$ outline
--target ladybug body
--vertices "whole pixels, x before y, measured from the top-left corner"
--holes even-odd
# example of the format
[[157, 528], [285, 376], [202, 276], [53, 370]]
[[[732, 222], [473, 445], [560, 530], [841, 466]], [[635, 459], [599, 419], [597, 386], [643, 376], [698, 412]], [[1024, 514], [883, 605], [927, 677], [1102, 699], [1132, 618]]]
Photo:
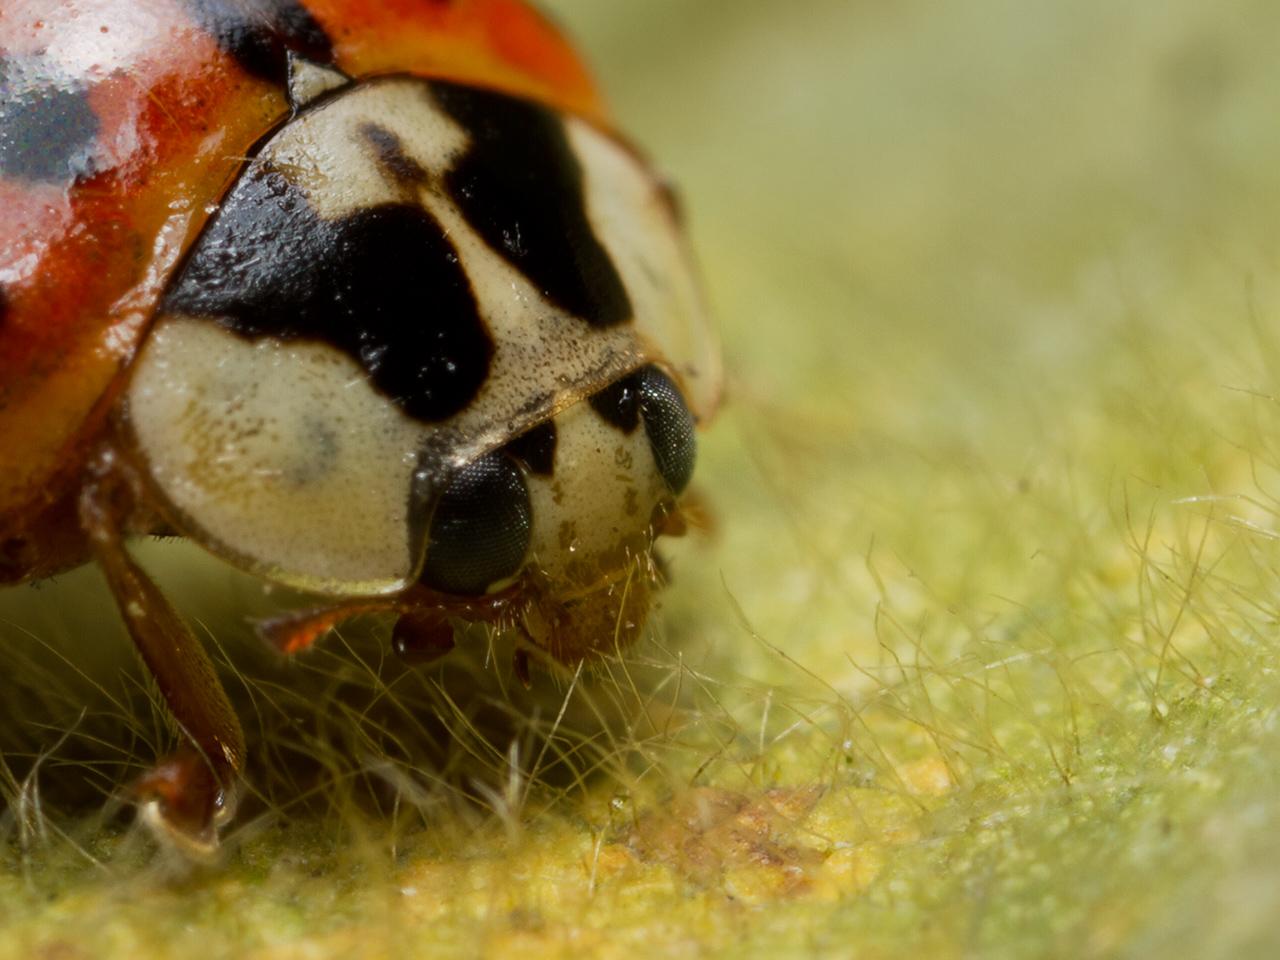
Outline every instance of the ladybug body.
[[205, 654], [122, 545], [127, 535], [177, 531], [246, 571], [328, 598], [324, 606], [273, 622], [266, 631], [284, 649], [297, 652], [346, 615], [377, 609], [398, 612], [397, 639], [438, 638], [450, 616], [518, 629], [524, 650], [572, 664], [625, 644], [642, 624], [652, 584], [652, 541], [679, 528], [678, 500], [693, 472], [695, 424], [715, 409], [719, 363], [670, 195], [639, 154], [611, 131], [586, 69], [544, 18], [516, 0], [77, 0], [0, 0], [0, 583], [26, 581], [93, 558], [101, 564], [136, 643], [191, 744], [143, 782], [143, 811], [161, 832], [191, 849], [209, 849], [229, 809], [244, 742]]

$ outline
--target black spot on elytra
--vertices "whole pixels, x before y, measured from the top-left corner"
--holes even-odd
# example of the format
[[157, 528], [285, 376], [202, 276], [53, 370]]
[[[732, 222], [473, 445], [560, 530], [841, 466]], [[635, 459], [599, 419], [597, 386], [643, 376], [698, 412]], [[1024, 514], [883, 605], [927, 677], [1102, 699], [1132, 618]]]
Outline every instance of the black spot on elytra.
[[612, 426], [629, 435], [638, 427], [640, 415], [640, 396], [636, 374], [632, 374], [614, 382], [591, 396], [589, 402], [598, 415]]
[[440, 225], [422, 207], [391, 203], [365, 209], [337, 221], [319, 218], [300, 190], [275, 171], [252, 171], [239, 181], [197, 244], [162, 305], [162, 311], [206, 317], [243, 336], [326, 342], [359, 362], [376, 387], [414, 418], [430, 422], [448, 419], [470, 403], [487, 376], [494, 346], [483, 322], [467, 276]]
[[360, 126], [359, 131], [374, 152], [376, 162], [380, 170], [391, 180], [402, 185], [414, 185], [427, 183], [429, 177], [428, 172], [415, 160], [405, 152], [402, 141], [393, 131], [379, 124], [373, 123], [365, 123]]
[[520, 271], [554, 304], [600, 328], [630, 321], [633, 307], [613, 261], [594, 233], [587, 216], [582, 170], [568, 142], [562, 119], [545, 107], [495, 92], [437, 82], [431, 86], [437, 103], [470, 134], [471, 145], [448, 176], [448, 187], [461, 209], [489, 246]]
[[249, 73], [269, 81], [287, 85], [289, 75], [288, 52], [293, 52], [317, 63], [332, 64], [335, 57], [330, 39], [303, 4], [295, 0], [181, 0], [197, 23], [207, 31], [224, 51], [231, 56]]
[[92, 171], [94, 151], [99, 131], [99, 121], [88, 99], [88, 88], [82, 84], [61, 78], [48, 62], [40, 58], [0, 58], [0, 177], [56, 184], [70, 183]]
[[9, 318], [10, 304], [8, 296], [3, 286], [0, 286], [0, 332], [6, 327]]
[[431, 523], [425, 563], [421, 579], [427, 586], [453, 594], [481, 595], [491, 584], [516, 574], [523, 562], [530, 543], [532, 514], [528, 490], [520, 470], [512, 460], [500, 451], [484, 456], [464, 467], [453, 476], [437, 502]]
[[558, 437], [556, 426], [553, 421], [546, 421], [507, 444], [505, 448], [506, 452], [520, 461], [534, 474], [544, 476], [552, 476], [554, 469], [554, 460]]

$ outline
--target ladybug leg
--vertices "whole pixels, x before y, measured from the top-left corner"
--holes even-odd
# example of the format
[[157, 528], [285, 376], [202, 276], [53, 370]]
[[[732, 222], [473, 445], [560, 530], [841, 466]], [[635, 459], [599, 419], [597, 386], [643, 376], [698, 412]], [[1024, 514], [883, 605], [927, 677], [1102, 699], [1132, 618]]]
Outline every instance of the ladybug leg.
[[[455, 648], [453, 619], [489, 624], [498, 629], [517, 628], [528, 645], [533, 642], [524, 626], [520, 615], [529, 602], [523, 585], [518, 584], [507, 590], [484, 597], [459, 597], [440, 593], [418, 585], [393, 598], [357, 600], [290, 613], [260, 621], [256, 625], [257, 632], [269, 645], [285, 654], [294, 655], [306, 652], [326, 633], [347, 619], [364, 614], [389, 612], [398, 614], [391, 635], [393, 651], [405, 662], [414, 666], [434, 663]], [[514, 666], [516, 675], [525, 686], [529, 686], [528, 650], [516, 650]]]
[[364, 614], [399, 610], [399, 604], [394, 600], [375, 600], [354, 601], [289, 613], [257, 621], [254, 626], [259, 636], [273, 648], [288, 656], [306, 652], [326, 633], [348, 619]]
[[401, 660], [412, 665], [429, 664], [438, 660], [452, 651], [455, 646], [454, 630], [447, 613], [429, 608], [404, 611], [398, 618], [392, 632], [392, 647]]
[[482, 598], [456, 597], [416, 586], [395, 597], [359, 599], [285, 614], [259, 621], [256, 625], [257, 632], [269, 645], [285, 654], [294, 655], [306, 652], [326, 633], [348, 619], [371, 613], [398, 613], [392, 633], [392, 644], [396, 653], [407, 662], [418, 664], [433, 662], [454, 648], [452, 619], [489, 623], [497, 627], [506, 626], [513, 618], [510, 611], [521, 603], [519, 591], [513, 589]]
[[397, 655], [407, 663], [418, 664], [434, 662], [454, 648], [453, 630], [447, 612], [432, 608], [408, 606], [396, 601], [374, 601], [353, 602], [295, 612], [259, 621], [255, 626], [259, 636], [273, 648], [289, 656], [305, 653], [329, 631], [348, 619], [368, 613], [399, 612], [392, 634], [392, 646]]
[[245, 753], [244, 737], [237, 717], [218, 678], [210, 657], [152, 580], [126, 553], [121, 527], [136, 502], [136, 491], [118, 453], [108, 445], [95, 456], [79, 500], [80, 517], [95, 557], [103, 571], [127, 627], [170, 712], [189, 743], [162, 761], [136, 785], [141, 815], [160, 837], [192, 856], [210, 857], [217, 848], [217, 828], [234, 813], [236, 784]]
[[529, 648], [521, 646], [514, 651], [512, 661], [512, 669], [515, 677], [527, 691], [532, 688], [532, 681]]
[[691, 532], [714, 536], [718, 531], [719, 526], [715, 513], [706, 497], [694, 487], [683, 494], [678, 504], [663, 505], [653, 512], [652, 525], [655, 536], [683, 537]]
[[449, 653], [455, 646], [453, 619], [488, 624], [499, 631], [519, 624], [519, 612], [529, 603], [522, 583], [509, 588], [488, 596], [467, 598], [443, 594], [421, 586], [414, 587], [401, 596], [396, 608], [400, 615], [393, 629], [392, 640], [394, 650], [402, 660], [417, 665], [434, 662]]
[[392, 635], [393, 649], [405, 662], [418, 663], [432, 662], [453, 649], [453, 629], [448, 619], [453, 607], [391, 598], [353, 601], [288, 613], [259, 621], [255, 624], [256, 632], [269, 646], [289, 656], [306, 653], [328, 632], [347, 620], [364, 614], [393, 612], [399, 614]]

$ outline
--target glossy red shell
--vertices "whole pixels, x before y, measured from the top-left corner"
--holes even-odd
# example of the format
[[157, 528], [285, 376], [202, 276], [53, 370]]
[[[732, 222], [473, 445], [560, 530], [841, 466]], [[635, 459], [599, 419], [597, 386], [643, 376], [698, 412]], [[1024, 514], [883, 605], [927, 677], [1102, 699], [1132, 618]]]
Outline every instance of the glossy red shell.
[[0, 103], [58, 88], [78, 90], [97, 127], [83, 169], [65, 181], [0, 175], [0, 538], [67, 492], [95, 435], [102, 429], [124, 369], [135, 353], [172, 271], [239, 171], [252, 145], [291, 112], [281, 80], [253, 70], [208, 28], [207, 11], [227, 6], [261, 19], [295, 14], [324, 31], [333, 65], [355, 78], [395, 72], [442, 77], [513, 92], [601, 121], [604, 111], [590, 76], [568, 43], [544, 17], [516, 0], [0, 0], [0, 62], [40, 64], [38, 71], [0, 73]]

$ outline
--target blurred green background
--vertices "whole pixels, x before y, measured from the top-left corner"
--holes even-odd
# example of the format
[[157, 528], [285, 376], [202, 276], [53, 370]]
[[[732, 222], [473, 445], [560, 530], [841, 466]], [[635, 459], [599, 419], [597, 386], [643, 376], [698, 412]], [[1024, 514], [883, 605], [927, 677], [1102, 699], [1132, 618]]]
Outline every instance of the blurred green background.
[[[1280, 950], [1278, 647], [1280, 212], [1280, 7], [1259, 1], [805, 0], [561, 0], [547, 4], [589, 51], [622, 125], [678, 183], [726, 345], [730, 401], [704, 441], [699, 482], [716, 518], [711, 535], [680, 545], [656, 638], [602, 676], [511, 692], [479, 637], [470, 660], [412, 675], [382, 661], [376, 629], [284, 669], [253, 647], [240, 617], [288, 604], [181, 546], [142, 552], [184, 608], [225, 644], [259, 755], [260, 813], [233, 835], [223, 867], [191, 872], [157, 859], [121, 817], [80, 813], [68, 783], [89, 781], [91, 810], [151, 756], [164, 728], [127, 672], [128, 652], [92, 570], [0, 598], [5, 671], [29, 678], [0, 710], [7, 737], [7, 854], [0, 877], [0, 949], [16, 955], [459, 956], [478, 955], [1268, 957]], [[87, 676], [58, 666], [47, 646], [68, 654]]]

